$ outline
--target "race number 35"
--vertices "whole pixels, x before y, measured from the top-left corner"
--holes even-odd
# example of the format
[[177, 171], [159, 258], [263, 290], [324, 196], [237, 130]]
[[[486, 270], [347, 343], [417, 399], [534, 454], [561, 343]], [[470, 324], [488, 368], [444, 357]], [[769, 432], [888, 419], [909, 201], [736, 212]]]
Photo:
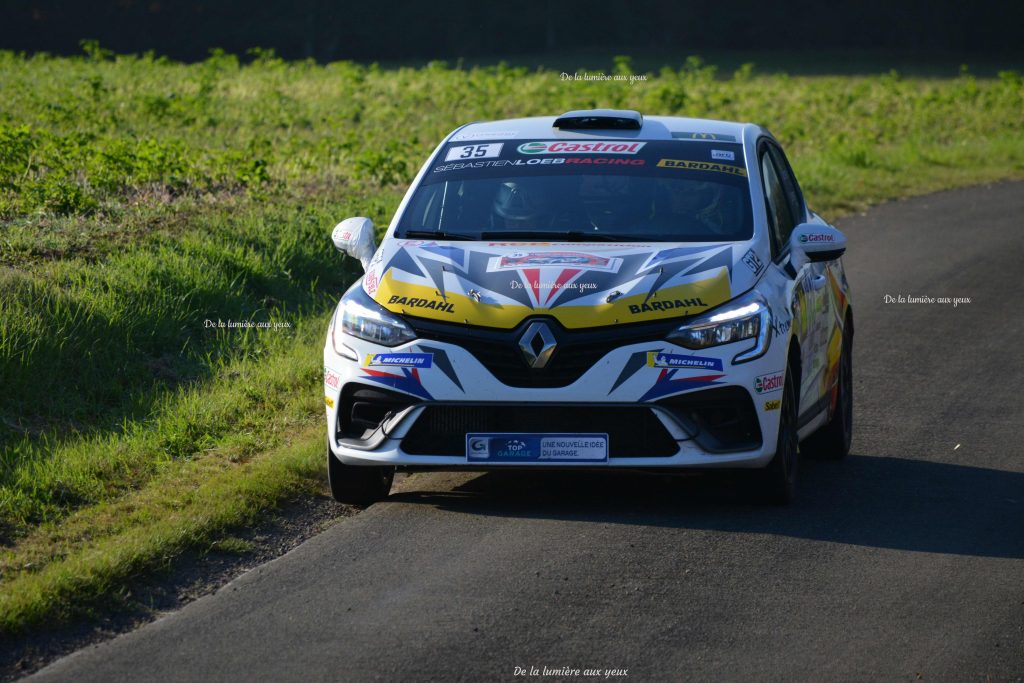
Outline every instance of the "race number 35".
[[448, 151], [444, 161], [469, 160], [491, 158], [500, 156], [503, 143], [487, 143], [452, 147]]

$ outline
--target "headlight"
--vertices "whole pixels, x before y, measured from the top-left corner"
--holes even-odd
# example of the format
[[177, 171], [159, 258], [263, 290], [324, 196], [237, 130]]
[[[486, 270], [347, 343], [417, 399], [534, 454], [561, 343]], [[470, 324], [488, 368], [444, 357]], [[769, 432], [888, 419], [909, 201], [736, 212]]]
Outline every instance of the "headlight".
[[700, 317], [678, 328], [669, 335], [670, 340], [689, 349], [701, 349], [751, 339], [755, 340], [754, 345], [736, 356], [732, 363], [741, 363], [759, 358], [767, 352], [771, 339], [771, 313], [766, 301], [760, 294], [754, 292], [743, 297], [722, 309]]
[[360, 282], [356, 282], [343, 296], [336, 312], [332, 335], [335, 352], [350, 358], [354, 353], [345, 347], [338, 332], [385, 346], [393, 347], [417, 338], [414, 332], [401, 318], [390, 313], [371, 299], [363, 290]]

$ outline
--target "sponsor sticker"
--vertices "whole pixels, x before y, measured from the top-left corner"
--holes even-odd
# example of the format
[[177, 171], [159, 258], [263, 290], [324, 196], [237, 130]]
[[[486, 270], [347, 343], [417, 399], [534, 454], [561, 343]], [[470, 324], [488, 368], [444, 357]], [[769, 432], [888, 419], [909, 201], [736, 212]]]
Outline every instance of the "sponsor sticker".
[[432, 360], [433, 354], [427, 353], [371, 353], [366, 355], [364, 365], [365, 367], [382, 366], [405, 367], [428, 368], [432, 367]]
[[455, 162], [436, 167], [433, 172], [437, 173], [463, 170], [467, 169], [498, 168], [512, 166], [518, 167], [525, 166], [548, 165], [557, 165], [566, 163], [568, 159], [560, 157], [554, 157], [550, 158], [533, 158], [524, 160], [520, 159], [513, 160], [501, 159], [461, 162]]
[[677, 139], [707, 140], [729, 142], [736, 142], [735, 136], [722, 134], [716, 134], [704, 132], [673, 132], [672, 137]]
[[445, 161], [467, 160], [493, 158], [500, 156], [503, 145], [503, 143], [489, 143], [485, 144], [480, 144], [451, 147], [445, 157]]
[[661, 159], [657, 164], [658, 167], [711, 172], [719, 172], [742, 177], [746, 177], [746, 170], [738, 166], [733, 166], [701, 161], [673, 159]]
[[324, 373], [324, 385], [330, 387], [333, 389], [340, 389], [341, 379], [340, 373], [329, 368], [325, 368]]
[[567, 157], [564, 161], [566, 165], [578, 165], [582, 164], [599, 165], [618, 165], [641, 166], [646, 165], [646, 160], [638, 158], [593, 157]]
[[756, 377], [754, 383], [754, 389], [756, 393], [761, 394], [773, 393], [782, 389], [784, 385], [785, 377], [785, 372], [777, 372]]
[[466, 436], [467, 461], [510, 462], [607, 462], [607, 434], [536, 434], [514, 433], [497, 434], [489, 433], [471, 433]]
[[556, 141], [534, 141], [519, 145], [517, 151], [521, 154], [533, 155], [538, 154], [637, 154], [647, 143], [634, 141], [594, 141], [578, 142]]
[[772, 400], [764, 402], [764, 411], [771, 411], [778, 410], [781, 405], [781, 400]]
[[713, 149], [711, 152], [711, 158], [714, 160], [718, 160], [735, 161], [735, 154], [733, 151], [725, 150], [717, 150]]
[[517, 252], [492, 259], [493, 263], [489, 263], [489, 270], [495, 271], [510, 270], [527, 267], [576, 267], [602, 271], [615, 272], [621, 264], [621, 258], [609, 258], [597, 255], [580, 252]]
[[720, 359], [714, 358], [656, 352], [647, 352], [647, 367], [694, 369], [723, 371], [723, 365]]
[[419, 308], [432, 309], [449, 313], [455, 313], [455, 308], [453, 303], [430, 299], [413, 297], [406, 297], [394, 295], [389, 298], [388, 303], [392, 305], [397, 305], [412, 308]]
[[784, 321], [779, 320], [773, 321], [773, 330], [776, 336], [782, 336], [788, 333], [791, 327], [792, 320], [791, 318]]
[[742, 258], [743, 263], [748, 266], [755, 275], [759, 275], [764, 266], [761, 260], [753, 249], [749, 249]]
[[474, 140], [487, 139], [498, 139], [514, 137], [518, 135], [518, 131], [513, 131], [480, 131], [459, 133], [451, 139], [453, 142]]
[[372, 296], [376, 293], [379, 283], [379, 279], [376, 272], [368, 272], [364, 279], [364, 288], [367, 293]]
[[330, 397], [329, 396], [325, 396], [324, 401], [325, 399], [325, 404], [330, 408], [334, 408], [335, 404], [334, 400]]
[[701, 298], [697, 298], [679, 299], [673, 299], [657, 301], [657, 300], [646, 303], [629, 305], [629, 312], [634, 315], [648, 312], [678, 309], [701, 308], [709, 307], [707, 303], [703, 302]]
[[831, 242], [835, 242], [835, 238], [832, 234], [813, 233], [800, 235], [799, 241], [802, 243], [810, 243]]

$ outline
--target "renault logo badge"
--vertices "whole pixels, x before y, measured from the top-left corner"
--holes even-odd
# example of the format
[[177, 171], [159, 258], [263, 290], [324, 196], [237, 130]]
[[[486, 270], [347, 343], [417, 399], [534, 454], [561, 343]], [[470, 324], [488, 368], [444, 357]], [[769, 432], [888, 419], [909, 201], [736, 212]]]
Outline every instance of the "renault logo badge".
[[527, 365], [534, 369], [543, 369], [549, 361], [555, 350], [557, 345], [555, 338], [547, 324], [543, 322], [534, 322], [529, 325], [520, 339], [519, 346]]

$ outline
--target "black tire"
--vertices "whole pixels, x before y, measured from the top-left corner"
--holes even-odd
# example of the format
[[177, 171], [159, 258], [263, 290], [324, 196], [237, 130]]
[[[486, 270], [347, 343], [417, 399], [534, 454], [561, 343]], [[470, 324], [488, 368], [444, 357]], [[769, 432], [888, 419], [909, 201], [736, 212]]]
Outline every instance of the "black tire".
[[766, 503], [784, 505], [789, 503], [795, 498], [798, 465], [797, 406], [797, 392], [792, 372], [787, 369], [780, 409], [780, 422], [775, 456], [763, 470], [757, 471], [753, 479], [753, 493], [756, 500]]
[[395, 471], [393, 467], [379, 466], [354, 466], [342, 464], [327, 446], [328, 476], [332, 496], [337, 502], [356, 505], [369, 505], [386, 497], [390, 491]]
[[807, 438], [801, 446], [802, 452], [817, 459], [828, 460], [839, 460], [845, 458], [850, 450], [852, 439], [852, 416], [853, 402], [852, 379], [852, 338], [848, 327], [843, 336], [838, 379], [838, 396], [836, 408], [829, 422]]

